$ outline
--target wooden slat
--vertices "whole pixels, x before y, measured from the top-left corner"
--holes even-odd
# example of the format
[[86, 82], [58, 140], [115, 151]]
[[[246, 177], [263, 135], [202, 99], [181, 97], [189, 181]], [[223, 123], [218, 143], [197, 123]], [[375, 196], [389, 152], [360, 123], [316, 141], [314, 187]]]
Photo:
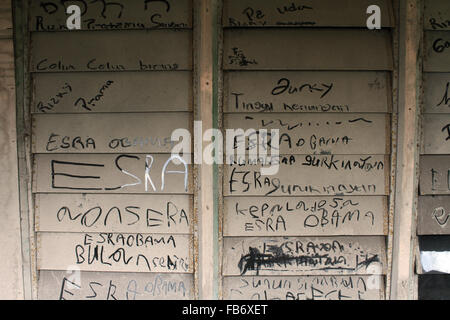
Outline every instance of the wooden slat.
[[192, 28], [192, 0], [186, 0], [144, 1], [136, 0], [116, 0], [112, 2], [98, 1], [71, 1], [67, 4], [63, 4], [59, 1], [53, 0], [48, 1], [31, 1], [30, 16], [30, 29], [33, 31], [67, 31], [66, 21], [68, 16], [66, 13], [66, 9], [69, 5], [74, 4], [79, 5], [82, 13], [81, 26], [81, 30], [112, 30], [135, 29], [178, 28]]
[[[385, 114], [326, 114], [322, 113], [300, 114], [228, 114], [224, 116], [224, 129], [241, 129], [267, 130], [267, 134], [271, 134], [271, 129], [279, 129], [279, 153], [284, 154], [309, 154], [313, 153], [324, 154], [390, 154], [390, 117]], [[260, 133], [245, 137], [241, 135], [232, 139], [235, 148], [247, 148], [250, 152], [258, 146], [258, 138], [263, 138], [264, 141], [272, 140], [271, 135], [269, 139], [266, 134]], [[267, 148], [267, 141], [265, 146], [260, 146]]]
[[73, 73], [69, 75], [65, 73], [38, 73], [33, 75], [34, 92], [33, 97], [33, 113], [63, 113], [116, 112], [173, 111], [192, 111], [192, 72], [180, 71], [177, 72], [153, 72], [149, 73], [133, 72], [125, 72]]
[[427, 30], [450, 30], [450, 2], [446, 0], [424, 0], [424, 28]]
[[116, 272], [112, 273], [98, 272], [81, 272], [76, 270], [71, 272], [61, 271], [40, 271], [39, 284], [38, 300], [159, 300], [172, 299], [177, 300], [194, 299], [194, 290], [193, 275], [187, 274], [165, 274], [143, 273], [124, 273]]
[[122, 195], [118, 197], [114, 195], [68, 194], [35, 194], [35, 227], [37, 232], [87, 232], [160, 233], [183, 234], [193, 233], [193, 224], [192, 197], [187, 195]]
[[[171, 136], [174, 130], [181, 129], [191, 131], [192, 121], [192, 115], [188, 113], [139, 113], [123, 114], [116, 113], [114, 114], [70, 114], [66, 115], [54, 114], [34, 114], [33, 119], [33, 132], [35, 139], [33, 143], [33, 152], [38, 153], [99, 153], [146, 152], [169, 153], [178, 142], [171, 142]], [[77, 136], [82, 143], [74, 142]]]
[[387, 198], [380, 196], [363, 197], [358, 196], [350, 197], [275, 197], [269, 198], [265, 197], [226, 197], [224, 201], [224, 236], [300, 236], [349, 235], [385, 235], [387, 231]]
[[423, 113], [450, 113], [450, 77], [449, 73], [425, 73], [423, 81], [424, 91], [424, 108]]
[[[273, 163], [281, 163], [277, 174], [273, 176], [260, 176], [261, 164], [234, 165], [226, 165], [224, 175], [224, 195], [260, 196], [319, 195], [389, 195], [388, 179], [389, 175], [389, 161], [388, 156], [378, 155], [298, 155], [275, 157]], [[268, 167], [271, 162], [263, 159], [264, 167]]]
[[425, 53], [423, 65], [423, 70], [426, 72], [450, 72], [450, 32], [440, 31], [426, 31], [424, 36], [425, 46]]
[[244, 30], [230, 29], [224, 31], [224, 70], [231, 70], [359, 70], [392, 70], [393, 65], [390, 35], [387, 29], [376, 32], [368, 30], [347, 29], [345, 30], [325, 29], [282, 29], [273, 28], [264, 30], [258, 29]]
[[75, 266], [83, 271], [143, 272], [178, 273], [193, 273], [193, 252], [192, 237], [185, 235], [136, 234], [104, 233], [38, 233], [38, 247], [37, 262], [39, 270], [69, 270]]
[[[192, 176], [189, 164], [186, 171], [184, 165], [175, 159], [171, 160], [171, 154], [66, 154], [35, 154], [33, 182], [33, 191], [41, 193], [157, 193], [165, 194], [174, 193], [182, 194], [192, 193]], [[164, 171], [164, 180], [161, 179]], [[165, 163], [167, 168], [163, 171]]]
[[[14, 54], [13, 41], [9, 39], [0, 39], [0, 76], [3, 78], [10, 78], [14, 77]], [[8, 79], [4, 79], [9, 82], [13, 82], [15, 81]]]
[[420, 175], [419, 186], [421, 195], [429, 195], [450, 194], [450, 155], [425, 155], [420, 157]]
[[421, 235], [444, 234], [450, 234], [450, 196], [420, 196], [418, 202], [418, 234]]
[[224, 112], [320, 112], [335, 113], [358, 112], [391, 112], [392, 108], [391, 96], [390, 75], [386, 72], [341, 72], [319, 71], [308, 72], [284, 71], [262, 71], [242, 72], [237, 71], [224, 73]]
[[102, 31], [100, 38], [98, 32], [46, 33], [33, 33], [31, 39], [33, 49], [31, 55], [31, 72], [110, 71], [151, 71], [192, 70], [192, 54], [191, 31], [183, 30], [178, 31], [170, 30], [153, 30], [148, 32], [139, 30], [118, 31]]
[[12, 38], [13, 30], [12, 18], [11, 1], [9, 0], [3, 0], [0, 4], [0, 38]]
[[228, 0], [224, 2], [224, 27], [271, 27], [275, 26], [298, 27], [327, 27], [331, 26], [344, 27], [366, 27], [366, 21], [368, 16], [365, 12], [370, 5], [378, 5], [381, 10], [381, 22], [382, 27], [389, 27], [393, 26], [392, 5], [388, 0], [323, 0], [319, 1], [307, 0], [301, 2], [292, 2], [281, 0], [273, 0], [264, 2], [256, 0]]
[[224, 299], [227, 300], [382, 300], [384, 296], [384, 283], [383, 276], [374, 275], [370, 276], [337, 276], [332, 275], [328, 276], [264, 276], [224, 277]]
[[247, 238], [224, 238], [224, 256], [223, 271], [224, 275], [296, 275], [355, 274], [382, 274], [386, 272], [386, 262], [385, 241], [384, 237], [357, 237], [309, 238], [303, 237]]
[[446, 154], [450, 153], [450, 114], [425, 114], [423, 117], [423, 154]]

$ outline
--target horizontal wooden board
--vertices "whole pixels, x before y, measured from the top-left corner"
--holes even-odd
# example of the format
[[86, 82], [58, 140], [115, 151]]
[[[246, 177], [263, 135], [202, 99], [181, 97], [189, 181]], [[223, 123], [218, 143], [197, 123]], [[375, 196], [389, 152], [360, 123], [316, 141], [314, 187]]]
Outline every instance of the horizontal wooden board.
[[420, 196], [418, 202], [418, 234], [421, 235], [444, 234], [450, 235], [450, 196]]
[[[271, 129], [279, 129], [279, 153], [284, 154], [390, 154], [390, 116], [385, 114], [327, 114], [323, 113], [295, 114], [275, 113], [277, 114], [225, 114], [224, 119], [224, 129], [242, 129], [246, 131], [250, 129], [256, 130], [252, 135], [238, 134], [234, 137], [230, 137], [231, 142], [236, 150], [242, 149], [251, 152], [261, 148], [272, 148], [272, 142]], [[268, 131], [265, 133], [255, 133], [262, 129]], [[258, 140], [262, 140], [261, 145]]]
[[229, 27], [270, 27], [274, 26], [283, 27], [322, 27], [327, 26], [350, 27], [366, 27], [368, 15], [365, 14], [367, 9], [370, 5], [378, 5], [381, 10], [381, 23], [382, 27], [389, 27], [393, 26], [392, 5], [388, 0], [342, 0], [338, 1], [332, 0], [323, 0], [319, 1], [307, 0], [300, 2], [292, 2], [281, 0], [273, 0], [264, 2], [256, 0], [228, 0], [224, 2], [224, 26]]
[[290, 69], [299, 70], [392, 70], [393, 66], [390, 34], [388, 30], [377, 31], [352, 29], [341, 30], [331, 29], [282, 29], [229, 29], [224, 31], [224, 70], [286, 70]]
[[265, 238], [250, 237], [224, 238], [224, 252], [223, 275], [290, 275], [349, 274], [384, 274], [386, 270], [385, 238], [381, 236], [368, 237], [287, 237]]
[[168, 72], [160, 72], [156, 71], [151, 73], [131, 72], [109, 72], [87, 73], [33, 73], [33, 113], [85, 113], [96, 112], [100, 113], [107, 112], [191, 111], [193, 102], [192, 89], [192, 73], [188, 71]]
[[2, 1], [2, 3], [0, 3], [0, 38], [12, 38], [13, 32], [13, 21], [12, 16], [11, 1]]
[[13, 40], [11, 39], [0, 39], [0, 75], [2, 78], [2, 80], [6, 80], [5, 78], [14, 77], [15, 73], [14, 64], [14, 53]]
[[81, 21], [81, 30], [112, 30], [135, 29], [176, 28], [188, 28], [192, 27], [192, 0], [175, 0], [153, 1], [127, 0], [117, 0], [108, 2], [104, 1], [70, 1], [66, 4], [63, 2], [55, 0], [50, 0], [46, 1], [31, 1], [30, 14], [30, 29], [33, 31], [63, 31], [68, 30], [66, 23], [67, 18], [66, 9], [69, 5], [74, 4], [79, 6], [82, 14]]
[[366, 276], [340, 276], [329, 275], [325, 276], [262, 276], [224, 277], [224, 299], [227, 300], [383, 300], [384, 296], [384, 281], [383, 276], [378, 275]]
[[450, 2], [447, 0], [424, 0], [424, 28], [427, 30], [450, 30]]
[[224, 112], [321, 112], [334, 113], [357, 112], [392, 112], [392, 106], [390, 76], [389, 72], [371, 72], [357, 71], [353, 72], [327, 71], [300, 72], [296, 71], [234, 71], [224, 73]]
[[424, 97], [424, 108], [423, 113], [450, 113], [450, 73], [424, 73], [423, 77]]
[[192, 236], [185, 235], [151, 234], [91, 233], [38, 233], [37, 260], [37, 269], [42, 270], [70, 270], [74, 265], [82, 271], [145, 272], [168, 273], [193, 273], [193, 241]]
[[445, 154], [450, 153], [450, 114], [424, 114], [423, 117], [423, 154]]
[[33, 175], [33, 191], [40, 193], [153, 193], [169, 194], [174, 193], [180, 194], [192, 193], [192, 178], [191, 167], [182, 163], [168, 154], [39, 154], [35, 156]]
[[318, 236], [329, 235], [387, 235], [387, 198], [382, 196], [353, 196], [351, 197], [274, 197], [270, 198], [264, 197], [226, 197], [224, 201], [224, 236], [295, 236], [314, 235]]
[[31, 37], [31, 72], [37, 72], [111, 71], [159, 71], [192, 70], [192, 32], [187, 30], [153, 30], [149, 31], [133, 30], [125, 31], [104, 31], [100, 34], [96, 32], [46, 33], [33, 33]]
[[[236, 164], [225, 165], [224, 174], [224, 195], [259, 196], [326, 195], [388, 195], [389, 189], [388, 179], [389, 175], [389, 157], [381, 155], [288, 155], [271, 158], [264, 158], [253, 164], [250, 159], [243, 157], [236, 157]], [[267, 168], [278, 163], [279, 169], [276, 175], [261, 176], [260, 171], [261, 167]]]
[[123, 195], [119, 196], [99, 194], [95, 195], [89, 194], [35, 194], [35, 229], [39, 232], [85, 232], [160, 233], [183, 234], [193, 233], [193, 200], [191, 196], [185, 195]]
[[429, 195], [450, 194], [450, 155], [424, 155], [420, 157], [420, 172], [419, 187], [421, 195]]
[[181, 129], [191, 131], [192, 121], [192, 114], [186, 113], [116, 113], [112, 114], [33, 114], [33, 129], [34, 139], [32, 149], [33, 153], [111, 153], [134, 152], [138, 153], [145, 152], [170, 153], [178, 141], [172, 141], [171, 136], [174, 130]]
[[179, 300], [194, 299], [194, 290], [193, 275], [189, 274], [165, 274], [143, 273], [99, 272], [86, 272], [77, 269], [69, 271], [41, 271], [39, 275], [38, 288], [38, 300], [163, 300], [168, 299]]
[[450, 32], [440, 31], [426, 31], [424, 36], [425, 42], [425, 55], [424, 59], [423, 68], [425, 72], [450, 72]]

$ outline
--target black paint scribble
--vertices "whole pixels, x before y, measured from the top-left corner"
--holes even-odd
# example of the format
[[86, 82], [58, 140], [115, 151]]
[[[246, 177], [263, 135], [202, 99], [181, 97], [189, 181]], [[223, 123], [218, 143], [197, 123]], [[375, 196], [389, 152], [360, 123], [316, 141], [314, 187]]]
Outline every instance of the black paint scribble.
[[148, 8], [148, 3], [153, 2], [161, 2], [165, 4], [166, 6], [166, 12], [169, 12], [171, 7], [170, 8], [170, 3], [168, 1], [164, 0], [145, 0], [145, 10], [149, 9]]
[[277, 246], [268, 246], [269, 253], [261, 253], [257, 248], [249, 247], [249, 253], [242, 256], [238, 263], [238, 267], [242, 276], [249, 271], [255, 271], [258, 276], [261, 269], [272, 270], [275, 265], [283, 267], [287, 269], [288, 266], [298, 266], [313, 267], [317, 270], [341, 270], [354, 271], [363, 267], [367, 268], [371, 264], [375, 262], [380, 262], [378, 255], [374, 255], [371, 257], [366, 256], [362, 261], [359, 261], [359, 257], [357, 255], [355, 267], [345, 267], [348, 265], [346, 257], [340, 255], [332, 257], [328, 253], [320, 254], [316, 253], [308, 255], [297, 255], [297, 256], [284, 253], [282, 248]]
[[446, 130], [447, 136], [445, 140], [446, 141], [450, 140], [450, 124], [448, 124], [442, 128], [441, 131], [441, 132], [445, 132]]
[[[300, 256], [289, 255], [282, 252], [282, 248], [275, 246], [271, 248], [272, 253], [263, 254], [256, 248], [249, 247], [249, 253], [241, 257], [238, 266], [242, 276], [248, 271], [256, 271], [256, 275], [259, 275], [259, 272], [263, 267], [264, 269], [271, 268], [276, 265], [287, 267], [293, 265], [312, 266], [314, 267], [320, 264], [328, 265], [320, 270], [334, 269], [333, 266], [340, 264], [346, 264], [346, 260], [344, 256], [335, 257], [331, 257], [327, 254], [299, 255]], [[340, 267], [337, 269], [346, 270], [351, 270], [351, 268]]]
[[259, 64], [254, 59], [252, 60], [248, 59], [244, 54], [242, 50], [236, 47], [232, 48], [233, 51], [233, 55], [230, 55], [228, 56], [229, 60], [229, 64], [234, 65], [232, 64], [236, 64], [240, 66], [247, 66], [251, 64]]
[[358, 121], [362, 121], [368, 123], [373, 123], [371, 122], [373, 121], [362, 118], [356, 118], [358, 119], [348, 120], [349, 123], [353, 123]]
[[365, 260], [359, 261], [359, 257], [357, 255], [356, 259], [357, 257], [356, 269], [361, 269], [359, 268], [363, 267], [367, 268], [370, 264], [377, 262], [380, 262], [380, 260], [377, 254], [376, 254], [369, 258], [366, 254]]
[[441, 104], [448, 105], [450, 101], [449, 93], [450, 91], [449, 89], [450, 87], [450, 82], [447, 82], [445, 91], [444, 95], [442, 99], [437, 105], [438, 106], [443, 105]]
[[120, 10], [117, 16], [117, 18], [121, 18], [124, 9], [124, 5], [120, 3], [114, 2], [106, 2], [106, 0], [92, 0], [91, 3], [101, 2], [103, 6], [101, 14], [103, 18], [107, 18], [106, 13], [107, 8], [110, 7], [118, 7]]
[[40, 6], [47, 14], [53, 14], [58, 11], [58, 6], [55, 4], [51, 2], [42, 2], [41, 1]]

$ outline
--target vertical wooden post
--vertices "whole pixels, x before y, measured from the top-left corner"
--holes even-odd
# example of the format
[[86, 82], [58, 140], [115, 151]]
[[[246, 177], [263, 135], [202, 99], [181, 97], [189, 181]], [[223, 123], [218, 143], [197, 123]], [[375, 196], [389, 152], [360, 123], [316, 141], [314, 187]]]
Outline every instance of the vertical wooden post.
[[415, 215], [415, 202], [417, 191], [416, 171], [418, 159], [419, 115], [419, 81], [420, 73], [418, 68], [419, 46], [421, 33], [419, 11], [420, 13], [420, 0], [401, 0], [400, 9], [399, 78], [399, 117], [398, 140], [397, 175], [396, 181], [394, 229], [393, 246], [393, 259], [391, 285], [391, 299], [398, 300], [414, 299], [414, 253]]
[[[199, 186], [198, 205], [199, 211], [198, 220], [199, 242], [198, 251], [199, 255], [198, 264], [199, 299], [206, 300], [217, 299], [217, 260], [218, 251], [217, 246], [216, 223], [217, 215], [215, 203], [215, 166], [207, 164], [203, 162], [199, 166]], [[216, 10], [215, 1], [207, 0], [198, 0], [199, 10], [199, 26], [198, 30], [199, 34], [199, 38], [197, 51], [198, 89], [198, 109], [199, 113], [197, 119], [202, 121], [202, 136], [206, 130], [214, 128], [214, 110], [213, 106], [214, 92], [213, 88], [214, 80], [214, 64], [217, 63], [214, 59], [213, 53], [215, 44], [213, 35]], [[202, 142], [203, 150], [211, 142]]]
[[17, 156], [16, 112], [14, 64], [13, 31], [11, 0], [0, 0], [0, 164], [0, 175], [2, 183], [0, 187], [0, 212], [2, 219], [0, 226], [0, 256], [2, 260], [0, 267], [1, 282], [0, 299], [23, 299], [24, 293], [21, 246], [21, 224], [20, 215]]

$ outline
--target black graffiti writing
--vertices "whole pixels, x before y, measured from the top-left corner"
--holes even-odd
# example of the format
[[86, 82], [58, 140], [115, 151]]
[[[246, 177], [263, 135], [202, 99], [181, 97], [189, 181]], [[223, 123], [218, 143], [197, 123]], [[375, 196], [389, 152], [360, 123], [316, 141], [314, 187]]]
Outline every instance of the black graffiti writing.
[[82, 211], [78, 208], [71, 209], [67, 206], [60, 207], [56, 213], [56, 217], [59, 223], [68, 222], [78, 223], [84, 227], [90, 228], [103, 225], [104, 227], [115, 225], [115, 224], [129, 226], [133, 226], [143, 221], [145, 226], [150, 229], [161, 227], [171, 228], [180, 225], [189, 226], [189, 219], [185, 209], [179, 207], [169, 200], [166, 204], [165, 209], [145, 208], [136, 205], [118, 206], [113, 206], [107, 209], [97, 206]]
[[291, 85], [291, 80], [287, 78], [282, 78], [277, 81], [276, 86], [272, 89], [271, 94], [273, 95], [292, 94], [300, 93], [304, 91], [311, 93], [320, 93], [320, 98], [324, 98], [333, 88], [333, 83], [327, 84], [323, 83], [317, 84], [318, 83], [311, 84], [307, 83], [296, 86]]
[[95, 107], [97, 103], [101, 101], [104, 96], [105, 92], [105, 91], [115, 82], [111, 80], [107, 80], [105, 84], [102, 85], [98, 92], [94, 97], [90, 99], [86, 99], [81, 97], [76, 100], [74, 104], [76, 108], [77, 107], [81, 106], [83, 108], [89, 111], [92, 111], [92, 107]]
[[447, 49], [450, 48], [450, 42], [445, 40], [441, 38], [437, 38], [433, 43], [433, 47], [432, 45], [434, 51], [438, 53], [442, 53], [443, 52]]
[[38, 102], [36, 107], [38, 111], [45, 113], [52, 110], [62, 101], [65, 96], [70, 94], [72, 92], [72, 88], [70, 84], [66, 83], [65, 83], [56, 95], [50, 98], [48, 102], [44, 103], [41, 101]]
[[438, 102], [437, 106], [445, 105], [448, 105], [450, 101], [449, 92], [450, 82], [447, 82], [445, 92], [443, 97], [439, 103]]

